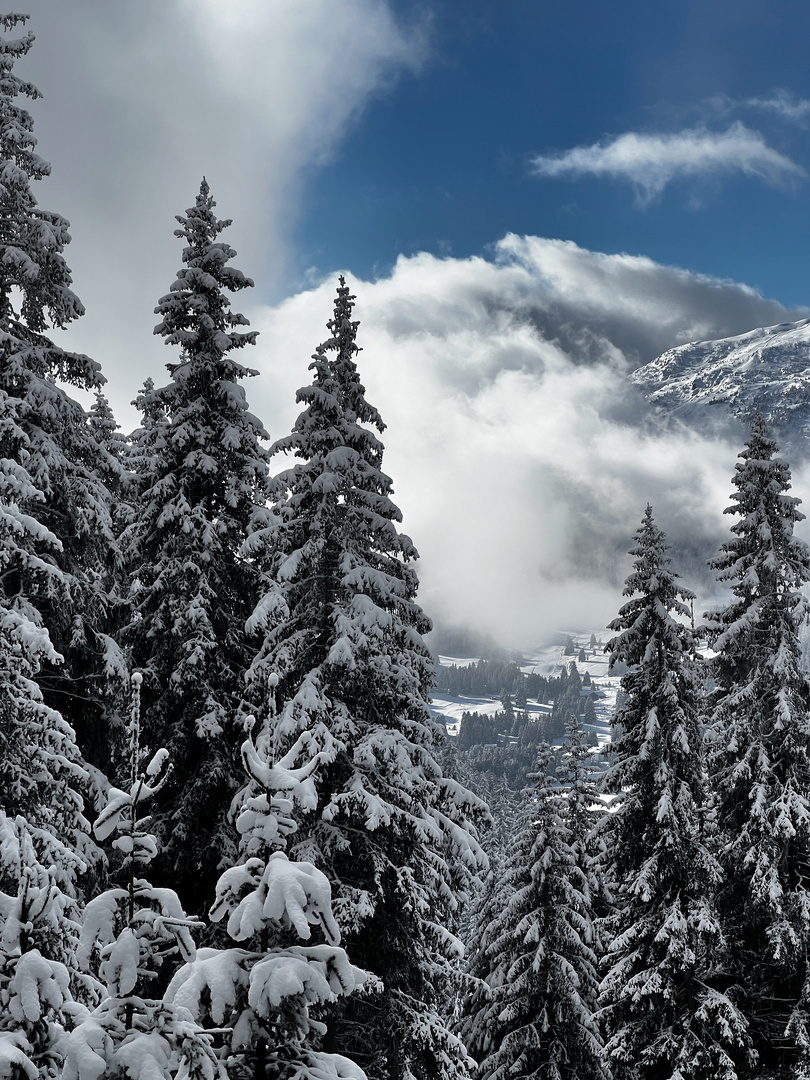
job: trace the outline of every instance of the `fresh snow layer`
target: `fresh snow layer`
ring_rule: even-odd
[[[590,629],[586,631],[564,631],[564,636],[573,639],[574,655],[565,655],[563,644],[541,645],[530,648],[516,664],[524,674],[536,673],[548,677],[559,673],[560,669],[574,661],[581,676],[589,674],[592,682],[591,691],[594,695],[594,704],[597,720],[595,725],[584,725],[585,730],[594,729],[600,746],[609,740],[612,719],[623,668],[610,675],[608,671],[608,657],[600,646],[592,651],[589,644],[592,633]],[[434,716],[445,724],[448,735],[454,737],[458,736],[462,714],[468,712],[491,716],[503,709],[498,697],[451,695],[441,692],[433,692],[431,706]],[[442,667],[465,667],[478,662],[481,656],[465,657],[440,656],[439,661]],[[538,716],[551,711],[551,704],[528,700],[526,710],[527,714]],[[603,628],[593,630],[593,635],[604,643],[612,637],[612,632]],[[582,647],[588,658],[581,662],[576,658]]]
[[[758,410],[784,441],[810,437],[810,318],[798,322],[759,328],[735,337],[691,343],[669,350],[630,376],[652,403],[692,421],[705,417],[708,407],[724,409],[747,424]]]

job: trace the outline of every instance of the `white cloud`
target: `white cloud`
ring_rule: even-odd
[[[599,255],[571,244],[531,237],[507,237],[498,247],[495,260],[401,257],[390,276],[371,283],[348,278],[358,298],[360,369],[369,396],[385,418],[386,470],[393,477],[406,528],[421,551],[422,601],[431,612],[451,621],[468,621],[522,644],[553,629],[613,618],[621,601],[621,584],[630,564],[625,554],[649,499],[671,540],[676,568],[698,579],[729,522],[722,517],[741,435],[662,427],[624,377],[627,366],[688,336],[717,336],[798,316],[742,286],[695,276],[636,257]],[[261,334],[253,362],[262,374],[247,387],[251,405],[275,436],[287,433],[297,413],[295,389],[308,380],[307,363],[330,315],[335,279],[252,315]]]
[[[669,183],[683,177],[714,176],[724,173],[739,172],[774,186],[805,176],[804,168],[767,144],[761,134],[737,122],[722,132],[711,132],[705,129],[689,129],[672,134],[625,133],[608,142],[573,149],[557,155],[538,155],[532,159],[532,169],[538,176],[551,177],[606,176],[629,181],[636,187],[642,202],[647,202],[660,194]]]
[[[35,191],[41,206],[59,211],[71,221],[74,240],[67,254],[87,314],[61,341],[101,359],[109,378],[129,381],[128,401],[145,374],[162,376],[166,350],[152,336],[154,306],[169,287],[180,264],[181,246],[173,236],[174,216],[193,204],[203,173],[207,176],[221,216],[235,221],[225,238],[238,250],[237,266],[263,286],[265,297],[277,293],[287,262],[289,233],[296,218],[303,172],[332,154],[369,97],[423,60],[427,47],[419,27],[405,28],[395,20],[388,0],[343,0],[336,18],[334,4],[321,0],[269,4],[264,0],[176,0],[142,0],[137,5],[75,0],[70,4],[31,0],[29,26],[38,40],[19,68],[45,95],[32,106],[41,155],[53,164],[53,174]],[[134,363],[147,369],[134,379]]]
[[[798,98],[789,91],[782,89],[777,89],[769,96],[748,99],[745,104],[756,109],[773,112],[785,120],[796,123],[805,124],[810,118],[810,100]]]

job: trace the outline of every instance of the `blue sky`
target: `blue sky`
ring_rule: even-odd
[[[421,66],[371,98],[330,162],[309,171],[295,239],[297,269],[346,264],[365,277],[388,270],[398,255],[421,251],[465,256],[480,252],[508,231],[572,240],[594,251],[642,253],[658,261],[745,282],[791,306],[810,302],[808,142],[810,101],[810,5],[792,0],[693,0],[599,3],[589,0],[538,4],[517,0],[396,4],[401,21],[422,21],[429,44]],[[627,133],[669,139],[686,132],[715,143],[740,124],[745,134],[687,173],[683,159],[661,191],[646,197],[633,178],[572,172],[558,177],[536,175],[532,162],[539,155],[559,155],[578,147],[606,146]]]

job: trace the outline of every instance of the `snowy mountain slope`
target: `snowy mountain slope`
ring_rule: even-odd
[[[651,402],[689,422],[705,419],[719,409],[734,416],[747,425],[756,411],[761,411],[782,441],[800,445],[810,437],[810,318],[797,322],[756,329],[736,337],[691,343],[669,350],[634,373],[631,378]]]

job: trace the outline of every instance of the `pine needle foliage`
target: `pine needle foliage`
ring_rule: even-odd
[[[312,806],[316,798],[311,776],[318,759],[292,769],[289,760],[268,760],[273,713],[270,709],[266,723],[255,733],[253,718],[249,718],[249,735],[241,749],[248,782],[241,797],[237,825],[240,836],[238,861],[221,874],[210,918],[225,927],[231,947],[202,950],[175,974],[166,995],[171,1004],[188,1008],[201,1023],[218,1028],[224,1044],[221,1054],[231,1080],[366,1080],[356,1063],[319,1048],[326,1028],[314,1015],[324,1003],[358,991],[376,988],[375,979],[352,965],[340,944],[340,933],[332,912],[330,884],[324,873],[310,863],[291,860],[283,850],[296,827],[291,815],[296,805]]]
[[[91,392],[104,382],[99,365],[85,356],[63,350],[45,335],[50,328],[62,329],[83,314],[83,306],[71,288],[71,274],[63,253],[70,240],[66,218],[38,206],[31,185],[49,176],[51,166],[37,154],[32,117],[19,99],[36,100],[40,91],[14,73],[15,64],[29,52],[35,39],[31,32],[12,36],[28,17],[10,13],[0,17],[0,27],[8,36],[0,37],[0,496],[0,542],[7,542],[0,588],[0,605],[10,607],[40,630],[46,626],[55,655],[42,651],[32,673],[51,707],[58,708],[77,729],[82,743],[99,720],[103,657],[109,645],[106,635],[109,579],[105,571],[115,546],[108,493],[99,475],[100,454],[84,409],[65,392],[64,383]]]
[[[160,998],[159,974],[178,953],[189,962],[197,955],[191,932],[197,924],[186,915],[174,890],[154,887],[145,875],[158,850],[155,837],[148,831],[149,817],[142,814],[145,804],[156,797],[172,767],[164,747],[147,760],[141,747],[140,672],[132,675],[132,703],[128,733],[128,770],[123,790],[111,785],[105,803],[94,824],[94,831],[100,842],[110,838],[118,863],[115,884],[92,899],[84,910],[77,958],[80,968],[97,973],[102,992],[95,1008],[78,1005],[74,1009],[72,1030],[67,1040],[63,1080],[117,1080],[124,1075],[131,1080],[227,1080],[213,1047],[213,1038],[204,1032],[187,1010]]]

